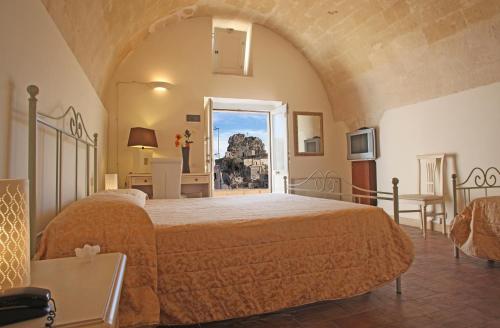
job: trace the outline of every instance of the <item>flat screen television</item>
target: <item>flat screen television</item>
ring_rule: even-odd
[[[376,159],[376,143],[375,128],[364,128],[356,131],[352,132],[346,134],[347,138],[348,151],[347,156],[347,160],[371,160]]]

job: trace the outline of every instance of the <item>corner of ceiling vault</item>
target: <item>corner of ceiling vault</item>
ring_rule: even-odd
[[[47,9],[99,95],[103,97],[107,82],[120,62],[148,35],[179,21],[193,17],[216,16],[243,19],[265,26],[291,42],[308,60],[321,78],[329,99],[335,120],[344,122],[351,128],[377,125],[385,110],[445,95],[500,80],[500,1],[468,0],[461,1],[407,0],[376,1],[370,0],[329,0],[307,1],[267,0],[182,0],[176,1],[146,0],[142,1],[102,0],[73,1],[67,0],[41,0]]]

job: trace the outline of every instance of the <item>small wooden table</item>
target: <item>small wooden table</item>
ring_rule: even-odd
[[[126,256],[120,253],[97,254],[91,261],[74,257],[31,262],[31,286],[49,289],[56,304],[56,315],[53,327],[118,327],[118,310],[122,284],[126,263]],[[39,318],[6,326],[10,328],[43,327],[47,318]]]

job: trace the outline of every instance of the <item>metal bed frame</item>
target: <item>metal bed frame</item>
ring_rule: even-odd
[[[342,188],[342,179],[331,171],[323,172],[319,170],[315,170],[308,176],[304,178],[296,178],[292,179],[285,176],[284,179],[284,189],[286,193],[290,193],[302,195],[313,195],[328,198],[336,197],[333,199],[342,200],[341,194]]]
[[[75,200],[78,200],[78,157],[79,144],[85,145],[85,158],[86,196],[90,194],[91,185],[90,176],[90,151],[93,150],[93,192],[98,192],[98,176],[97,158],[98,136],[95,132],[92,138],[88,133],[84,123],[82,115],[71,105],[61,116],[52,116],[37,112],[37,97],[40,88],[31,84],[27,89],[29,96],[29,109],[28,138],[29,146],[28,167],[30,210],[30,238],[31,256],[35,254],[36,238],[36,184],[37,176],[36,172],[37,152],[37,127],[39,123],[56,132],[56,202],[55,206],[56,214],[60,212],[62,208],[63,136],[73,139],[75,148]],[[288,178],[284,177],[285,193],[305,192],[340,197],[351,197],[352,202],[359,202],[363,199],[376,199],[392,201],[394,210],[394,221],[399,225],[399,208],[398,187],[399,179],[392,178],[393,192],[386,192],[363,189],[343,181],[340,177],[332,171],[321,172],[320,170],[316,170],[302,181],[297,183],[288,183]],[[365,194],[342,193],[342,183],[352,186],[352,190],[356,190]],[[396,292],[401,295],[401,277],[397,277],[396,282]],[[69,121],[69,129],[57,126],[58,122],[63,122]],[[305,187],[309,182],[313,182],[314,188],[310,189]]]
[[[28,161],[29,195],[30,241],[30,248],[31,256],[33,256],[36,250],[36,239],[37,195],[36,191],[37,175],[37,131],[38,123],[56,132],[56,164],[55,168],[56,178],[56,198],[55,208],[56,214],[62,210],[63,146],[64,142],[63,137],[72,139],[75,144],[75,176],[74,185],[75,189],[74,198],[78,200],[79,156],[79,145],[85,145],[85,194],[88,196],[91,192],[91,181],[93,184],[93,192],[97,192],[98,188],[98,169],[97,160],[98,134],[94,133],[92,137],[88,133],[83,120],[81,113],[77,112],[73,106],[68,107],[62,115],[58,116],[52,116],[37,112],[37,96],[39,93],[39,88],[35,85],[31,85],[26,89],[29,95],[28,130],[28,142],[29,146]],[[93,153],[93,180],[90,179],[90,158],[91,149]],[[69,122],[69,128],[65,128],[65,122]],[[62,127],[57,126],[62,123]]]
[[[395,223],[399,225],[399,188],[398,190],[399,179],[394,177],[392,180],[393,192],[388,192],[373,190],[369,190],[355,186],[345,181],[337,174],[330,170],[323,172],[317,169],[307,177],[296,183],[289,183],[286,175],[284,178],[284,187],[285,193],[296,193],[300,192],[311,193],[319,195],[329,195],[338,196],[341,201],[345,197],[350,197],[352,202],[360,203],[362,199],[374,199],[390,201],[393,203],[394,219]],[[401,295],[401,276],[396,279],[396,293]],[[342,192],[342,184],[348,185],[353,191],[352,193],[346,192]],[[313,185],[313,190],[305,187],[308,183]],[[355,192],[361,192],[358,194]]]
[[[454,217],[458,215],[458,206],[459,200],[458,196],[461,194],[464,205],[467,206],[471,201],[471,191],[483,191],[484,197],[488,197],[488,189],[500,189],[500,170],[495,167],[490,167],[486,169],[483,169],[479,167],[475,167],[470,172],[467,178],[462,182],[457,182],[457,174],[452,174],[453,202]],[[454,256],[459,259],[459,248],[455,246],[454,249]],[[490,263],[494,261],[489,260]]]

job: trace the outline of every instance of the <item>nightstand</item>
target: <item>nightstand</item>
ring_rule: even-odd
[[[181,194],[186,197],[190,198],[203,197],[211,197],[211,173],[183,173],[181,177]]]
[[[211,197],[211,188],[210,179],[211,175],[208,173],[183,173],[181,177],[181,194],[186,197]],[[126,178],[125,187],[127,188],[138,189],[146,193],[150,199],[153,199],[153,191],[152,174],[143,173],[145,174],[130,173]]]
[[[151,200],[153,197],[153,193],[152,174],[148,173],[131,173],[127,175],[125,185],[126,188],[137,189],[142,191],[146,193]]]
[[[53,327],[85,327],[89,328],[106,327],[118,327],[118,309],[123,279],[126,263],[126,256],[119,253],[97,254],[91,261],[74,257],[36,261],[31,261],[31,286],[49,289],[56,304],[56,315]],[[44,327],[45,317],[5,326],[9,328]]]

